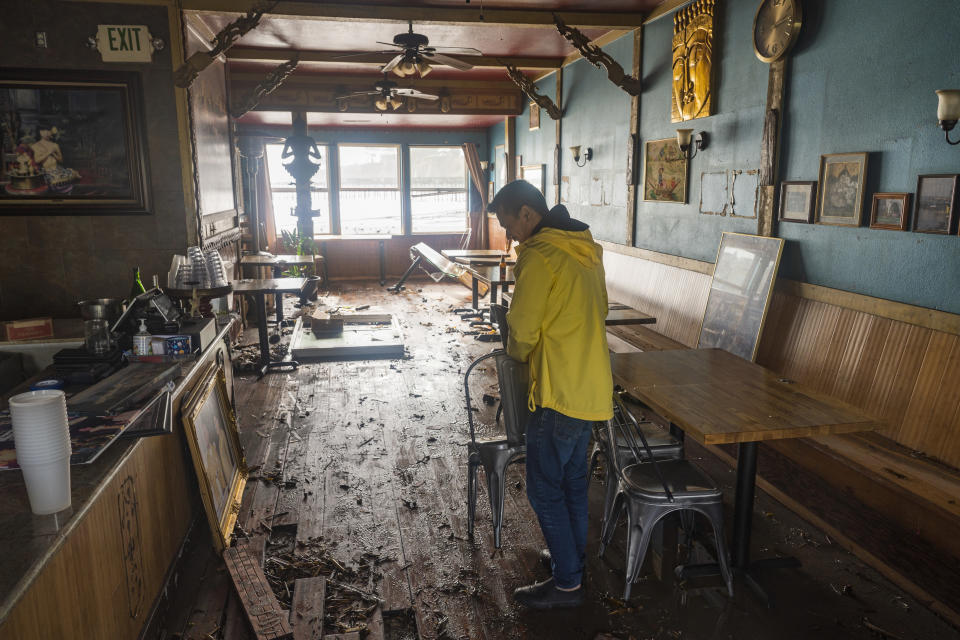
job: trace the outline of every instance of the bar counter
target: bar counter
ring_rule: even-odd
[[[228,325],[220,329],[215,341],[195,360],[185,363],[173,395],[173,434],[139,438],[117,438],[93,463],[71,466],[72,507],[56,515],[38,516],[31,513],[21,471],[0,471],[0,544],[3,560],[0,564],[0,638],[137,638],[161,592],[198,506],[195,475],[183,438],[180,407],[183,398],[210,362],[223,364],[232,400],[233,389]]]

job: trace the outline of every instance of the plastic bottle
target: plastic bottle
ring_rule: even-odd
[[[152,352],[151,346],[152,336],[147,329],[145,319],[140,319],[139,331],[133,336],[133,351],[135,355],[141,356],[150,355]]]

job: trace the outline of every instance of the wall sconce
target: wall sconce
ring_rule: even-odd
[[[588,147],[582,156],[584,162],[580,163],[581,155],[580,151],[582,146],[578,145],[569,147],[575,163],[579,167],[583,167],[586,163],[592,159],[592,148]]]
[[[939,100],[937,114],[940,128],[945,132],[945,138],[949,145],[955,145],[960,144],[960,139],[952,142],[949,138],[949,133],[954,127],[960,119],[960,90],[936,90]]]
[[[685,159],[689,160],[696,156],[698,151],[707,146],[707,138],[705,132],[698,133],[694,138],[693,133],[693,129],[677,129],[677,140],[680,148],[681,154]],[[691,153],[691,142],[693,142],[693,149]]]
[[[480,167],[482,171],[487,171],[490,165],[489,161],[485,160],[481,160],[480,163]]]

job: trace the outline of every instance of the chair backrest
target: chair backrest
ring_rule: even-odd
[[[529,369],[528,365],[510,358],[506,353],[501,352],[496,355],[496,363],[505,430],[508,442],[511,446],[523,444],[525,440],[525,431],[531,416],[527,401],[529,385]]]
[[[616,443],[616,436],[613,428],[615,424],[637,460],[644,460],[643,453],[647,454],[644,462],[652,466],[663,488],[669,502],[674,502],[674,497],[660,469],[647,440],[634,415],[625,407],[619,394],[615,392],[613,395],[615,411],[615,417],[609,430],[611,442]],[[638,435],[642,446],[637,443]],[[621,469],[617,468],[616,472],[621,473]],[[611,457],[616,458],[615,454]]]
[[[504,347],[505,349],[507,347],[509,328],[506,317],[507,311],[506,306],[499,304],[491,304],[490,306],[491,318],[494,324],[496,325]]]

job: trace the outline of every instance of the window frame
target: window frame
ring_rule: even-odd
[[[408,185],[410,208],[409,217],[410,235],[426,235],[463,234],[470,230],[469,214],[470,210],[470,182],[471,178],[462,144],[407,144],[408,150],[409,169],[410,179]],[[463,229],[455,231],[414,231],[413,196],[415,191],[427,191],[423,189],[414,189],[413,184],[413,161],[412,154],[414,148],[430,148],[459,149],[463,158],[464,178],[462,190],[464,194]]]

